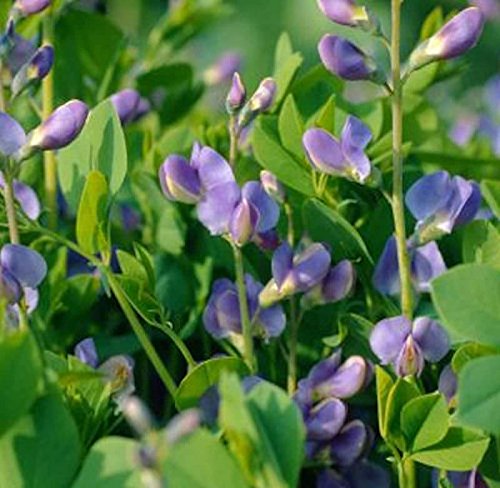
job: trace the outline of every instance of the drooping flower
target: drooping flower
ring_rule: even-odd
[[[211,66],[204,72],[203,77],[206,84],[210,86],[217,85],[224,83],[230,80],[236,72],[240,71],[242,64],[242,58],[240,54],[236,52],[226,52]]]
[[[110,386],[113,399],[121,409],[122,402],[130,396],[135,390],[134,373],[133,375],[134,362],[131,357],[123,355],[117,355],[111,357],[99,365],[99,359],[94,340],[91,338],[86,338],[77,344],[74,351],[75,355],[81,362],[102,373],[104,382]]]
[[[246,89],[244,84],[238,72],[235,72],[232,79],[231,87],[228,93],[226,100],[226,109],[229,114],[233,115],[239,111],[243,106],[245,102],[246,98]]]
[[[29,138],[28,145],[30,149],[41,150],[53,150],[62,148],[70,144],[80,133],[83,128],[87,118],[89,110],[86,104],[78,100],[72,100],[57,108],[47,119],[32,132]]]
[[[308,308],[316,305],[320,305],[330,303],[334,303],[343,299],[350,294],[354,287],[356,279],[356,273],[354,267],[351,262],[347,260],[343,260],[333,267],[330,270],[320,283],[307,292],[303,297],[301,303],[302,306]]]
[[[54,50],[52,46],[48,45],[44,45],[36,51],[29,61],[21,67],[13,79],[11,85],[12,95],[16,96],[33,83],[40,81],[47,76],[51,69],[54,61]]]
[[[14,197],[19,204],[25,214],[32,220],[37,220],[41,213],[41,204],[35,191],[29,186],[18,180],[13,180],[13,189]],[[3,174],[0,170],[0,188],[4,190],[5,184],[5,179]]]
[[[365,7],[357,6],[354,0],[317,0],[317,4],[324,15],[334,22],[343,25],[354,27],[359,25],[360,23],[369,21],[369,16]]]
[[[361,183],[365,182],[371,172],[371,164],[364,151],[372,136],[370,129],[360,120],[350,115],[346,120],[339,140],[323,129],[314,128],[307,130],[303,137],[303,145],[307,156],[312,166],[318,171],[329,174],[345,177]]]
[[[460,176],[451,176],[445,171],[440,171],[420,178],[408,191],[405,198],[406,205],[417,221],[414,239],[418,245],[424,244],[450,233],[456,226],[465,224],[473,220],[479,210],[481,202],[481,192],[478,184],[473,181],[466,180]]]
[[[214,282],[211,295],[203,315],[203,320],[205,328],[214,338],[219,339],[241,335],[242,331],[240,308],[238,294],[236,285],[228,279],[219,279]],[[249,316],[254,328],[254,335],[267,338],[279,336],[285,328],[286,318],[281,305],[275,305],[266,309],[260,309],[258,301],[258,296],[264,286],[252,278],[248,273],[245,278]]]
[[[327,70],[341,78],[349,81],[366,80],[379,81],[380,74],[374,61],[355,45],[346,39],[341,37],[327,34],[320,41],[318,45],[318,49],[321,60]]]
[[[484,18],[479,8],[475,7],[469,7],[456,15],[448,22],[435,34],[417,47],[410,56],[409,65],[410,70],[417,69],[433,61],[452,59],[460,56],[475,46],[481,35],[484,23]]]
[[[446,271],[446,266],[442,256],[436,243],[433,241],[419,247],[413,246],[408,246],[411,265],[411,277],[414,290],[420,293],[425,293],[430,292],[430,284],[432,280]],[[373,283],[376,289],[381,293],[389,295],[399,295],[401,289],[397,251],[396,239],[392,235],[387,242],[376,266],[373,278]]]
[[[403,315],[382,320],[377,323],[370,336],[370,344],[373,351],[379,358],[382,364],[392,364],[396,373],[401,376],[415,375],[419,376],[423,370],[425,360],[432,362],[438,362],[449,352],[450,344],[447,333],[438,322],[426,317],[419,317],[412,322]]]
[[[262,307],[267,307],[280,300],[296,293],[305,292],[310,290],[322,281],[329,271],[331,259],[330,254],[324,245],[319,243],[313,243],[294,253],[289,244],[285,242],[274,252],[272,260],[272,271],[273,277],[266,286],[259,296],[259,302]]]

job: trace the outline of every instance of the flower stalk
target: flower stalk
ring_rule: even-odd
[[[6,172],[5,170],[5,183],[3,192],[7,219],[9,231],[9,236],[11,244],[18,244],[20,243],[18,227],[16,217],[16,212],[14,200],[13,181],[10,169],[8,167]]]
[[[57,196],[57,161],[54,151],[44,151],[44,175],[45,203],[48,210],[48,224],[50,229],[56,229],[58,221]],[[53,70],[52,69],[42,81],[42,114],[44,121],[50,116],[54,109],[54,79]],[[51,10],[46,15],[43,22],[43,44],[54,45],[54,18]]]

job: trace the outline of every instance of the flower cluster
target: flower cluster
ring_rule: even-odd
[[[302,413],[306,429],[306,454],[310,459],[317,458],[329,461],[340,467],[346,467],[351,465],[361,457],[370,442],[370,435],[366,426],[359,420],[348,421],[348,414],[347,407],[343,400],[350,398],[359,392],[371,380],[371,367],[361,356],[352,356],[341,364],[341,352],[339,351],[314,366],[307,377],[299,382],[294,398]]]

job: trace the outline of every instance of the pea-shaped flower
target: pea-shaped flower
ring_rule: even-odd
[[[318,45],[318,49],[321,60],[327,70],[341,78],[350,81],[365,80],[380,81],[381,76],[373,59],[367,55],[355,45],[346,39],[341,37],[327,34],[320,41]]]
[[[30,149],[47,150],[54,150],[62,148],[70,144],[80,133],[83,128],[87,118],[89,110],[86,104],[78,100],[71,100],[58,108],[39,126],[31,133],[28,143]]]
[[[456,226],[465,224],[474,219],[480,207],[481,201],[481,192],[478,184],[458,176],[451,177],[446,171],[440,171],[420,178],[408,191],[405,200],[408,209],[417,220],[415,239],[419,245],[441,237],[452,232]]]
[[[371,164],[364,151],[372,137],[370,129],[360,120],[353,116],[348,116],[345,123],[339,140],[323,129],[315,128],[307,130],[303,137],[303,145],[307,156],[314,169],[323,173],[345,177],[361,183],[365,182],[371,172]]]
[[[13,9],[19,11],[22,15],[26,16],[35,14],[40,12],[46,9],[51,4],[51,0],[16,0],[13,6]]]
[[[13,79],[11,85],[12,95],[16,96],[29,86],[45,78],[50,71],[52,67],[54,59],[54,51],[53,47],[49,45],[45,45],[38,49],[27,63],[22,66]]]
[[[99,365],[99,358],[93,338],[86,338],[78,343],[75,347],[74,351],[75,355],[81,362],[102,373],[104,382],[110,385],[113,399],[119,406],[135,391],[135,385],[133,372],[134,362],[131,357],[123,355],[117,355],[111,357]]]
[[[232,115],[239,111],[243,106],[245,102],[246,98],[246,89],[241,77],[237,71],[233,74],[231,86],[226,99],[226,109],[229,114]]]
[[[211,295],[203,315],[203,321],[206,329],[215,339],[234,338],[242,334],[241,316],[237,288],[235,284],[227,279],[219,279],[214,282]],[[258,296],[263,287],[260,283],[253,279],[251,275],[247,274],[245,280],[250,319],[254,327],[254,335],[266,338],[279,336],[284,330],[286,319],[282,308],[279,304],[266,309],[259,309]]]
[[[257,89],[250,98],[242,109],[238,119],[238,128],[240,131],[249,124],[258,115],[268,110],[272,105],[274,101],[277,89],[276,81],[269,77],[261,81]]]
[[[476,45],[482,32],[484,22],[484,18],[479,8],[475,7],[471,7],[462,11],[455,16],[441,28],[438,32],[418,46],[410,56],[409,65],[410,70],[416,69],[434,61],[451,59],[462,55]]]
[[[415,291],[421,293],[426,293],[430,291],[430,284],[432,280],[446,271],[446,266],[442,256],[436,243],[433,241],[419,247],[413,246],[408,246],[408,250],[411,264],[411,279]],[[401,289],[400,282],[396,240],[392,235],[387,242],[376,266],[373,278],[373,283],[376,289],[381,293],[389,295],[399,295]]]
[[[266,286],[259,297],[260,306],[267,307],[280,300],[296,293],[308,291],[321,282],[329,271],[331,259],[330,254],[324,245],[319,243],[313,243],[300,250],[295,253],[288,243],[285,242],[274,252],[272,260],[272,271],[273,277]]]
[[[370,337],[370,344],[373,351],[379,358],[382,364],[392,364],[396,373],[400,376],[419,375],[423,372],[425,360],[432,362],[438,362],[449,352],[450,344],[447,333],[438,322],[426,317],[420,317],[414,320],[413,324],[409,319],[403,316],[397,316],[380,321],[375,326]]]
[[[352,0],[317,0],[317,4],[324,15],[334,22],[343,25],[354,27],[360,25],[361,23],[369,21],[369,16],[365,7],[359,6]]]

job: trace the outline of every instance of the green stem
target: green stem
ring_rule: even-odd
[[[11,174],[9,167],[3,176],[5,181],[3,194],[4,196],[5,205],[9,231],[10,241],[13,244],[20,244],[19,234],[16,217],[16,213],[14,199],[14,195],[12,178]]]
[[[234,168],[236,163],[238,148],[238,138],[239,136],[237,126],[237,119],[234,115],[230,116],[229,125],[230,149],[229,158],[229,162],[230,166]]]
[[[54,151],[44,151],[44,158],[45,202],[48,212],[48,223],[50,229],[56,229],[58,221],[57,198],[57,163]],[[54,107],[54,83],[53,70],[51,70],[42,82],[42,112],[43,120],[47,119],[53,111]],[[46,44],[54,45],[54,18],[52,12],[48,11],[44,19],[43,26],[43,43]]]
[[[287,202],[285,202],[284,207],[285,212],[287,217],[287,240],[289,245],[293,248],[294,246],[294,242],[295,238],[294,233],[293,210],[291,205]]]
[[[167,335],[172,341],[179,351],[183,356],[187,363],[189,368],[194,368],[197,364],[183,340],[179,337],[173,329],[166,324],[156,323],[155,326]]]
[[[414,460],[404,458],[398,461],[397,467],[398,477],[398,482],[399,488],[417,488],[416,472]]]
[[[297,354],[298,332],[300,322],[297,317],[296,304],[294,298],[291,296],[290,303],[290,328],[289,345],[288,366],[287,389],[290,396],[295,392],[297,379]]]
[[[401,309],[403,314],[411,319],[413,310],[412,301],[412,290],[409,255],[406,243],[406,233],[404,216],[403,183],[403,158],[402,151],[403,129],[402,94],[400,51],[401,7],[401,0],[391,0],[392,12],[392,21],[391,56],[393,92],[392,96],[393,162],[393,186],[392,207],[395,229],[401,290]]]
[[[243,258],[241,250],[236,244],[231,243],[233,250],[235,264],[236,282],[237,286],[240,310],[243,338],[243,356],[251,372],[254,373],[256,369],[255,359],[253,352],[253,334],[252,325],[250,320],[244,275],[244,271]]]

